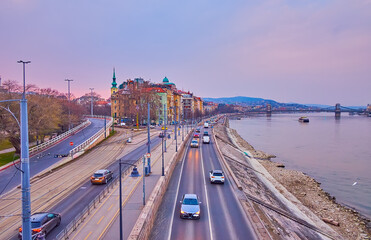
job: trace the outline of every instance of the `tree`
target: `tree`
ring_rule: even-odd
[[[68,103],[65,96],[57,91],[49,88],[45,89],[40,89],[33,85],[26,85],[26,91],[32,91],[27,93],[26,97],[28,101],[28,113],[29,139],[32,141],[40,139],[42,142],[46,136],[56,132],[62,132],[66,130],[68,125],[68,107],[71,111],[71,121],[75,126],[81,122],[83,115],[81,108],[74,103]],[[9,112],[4,109],[5,108],[13,112],[16,118],[20,120],[19,103],[17,102],[0,103],[0,140],[6,138],[9,140],[16,150],[16,153],[20,154],[20,129],[17,122]],[[8,80],[3,85],[7,91],[0,93],[0,100],[11,99],[21,99],[22,95],[23,89],[16,81]]]

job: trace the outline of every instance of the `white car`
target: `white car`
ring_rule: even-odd
[[[192,147],[197,148],[199,147],[199,145],[198,140],[194,139],[191,141],[191,147],[194,148]]]
[[[211,170],[209,173],[210,183],[220,183],[224,184],[225,180],[223,171],[219,170]]]
[[[210,137],[208,136],[203,136],[203,143],[205,143],[209,144],[210,142]]]
[[[208,128],[209,127],[209,123],[207,122],[204,123],[204,128]]]

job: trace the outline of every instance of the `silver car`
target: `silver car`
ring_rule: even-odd
[[[32,238],[34,239],[35,238],[41,235],[46,235],[55,228],[59,226],[61,222],[61,215],[56,213],[44,212],[37,212],[39,213],[34,213],[31,217]],[[22,239],[22,228],[19,228],[19,233],[17,238]]]
[[[200,206],[201,202],[199,200],[198,196],[195,194],[184,194],[182,200],[181,202],[180,200],[181,205],[180,212],[180,218],[185,219],[200,219]]]

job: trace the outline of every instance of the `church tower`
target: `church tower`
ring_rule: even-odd
[[[113,68],[113,80],[111,90],[111,95],[115,94],[117,91],[117,86],[115,74],[115,68]]]

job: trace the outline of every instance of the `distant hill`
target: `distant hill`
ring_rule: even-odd
[[[265,103],[277,103],[277,102],[272,100],[260,98],[245,97],[241,96],[237,96],[235,97],[215,98],[203,98],[204,101],[212,102],[220,104],[237,104],[256,105],[261,105]]]
[[[301,104],[293,103],[280,103],[276,101],[270,99],[256,98],[248,97],[239,96],[235,97],[215,98],[203,98],[204,101],[212,102],[220,104],[231,104],[248,106],[252,106],[270,104],[274,107],[286,107],[290,106],[291,107],[295,107],[306,108],[307,106]]]

